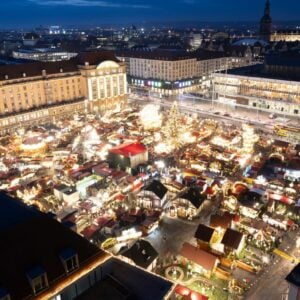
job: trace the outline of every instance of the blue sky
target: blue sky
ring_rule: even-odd
[[[60,24],[65,25],[94,25],[128,23],[134,24],[143,22],[160,21],[250,21],[258,20],[261,17],[265,0],[101,0],[0,0],[0,9],[1,13],[0,24],[2,28],[38,25]],[[300,0],[271,0],[273,19],[283,21],[296,20],[300,20]]]

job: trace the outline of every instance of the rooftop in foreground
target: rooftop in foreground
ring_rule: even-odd
[[[92,244],[51,217],[25,205],[19,199],[14,199],[1,192],[0,197],[0,286],[6,290],[10,295],[12,299],[21,299],[33,297],[33,290],[27,277],[41,270],[47,275],[49,290],[69,277],[62,262],[63,255],[70,248],[78,257],[79,268],[71,274],[75,276],[93,261],[103,261],[108,255],[97,247]]]
[[[292,284],[300,288],[300,263],[298,263],[298,265],[294,267],[294,269],[290,272],[286,278],[287,281]]]

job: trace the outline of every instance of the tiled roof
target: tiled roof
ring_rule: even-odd
[[[202,267],[206,270],[209,271],[213,270],[214,266],[215,266],[218,259],[216,256],[198,248],[188,243],[184,243],[180,252],[180,255],[192,261]]]

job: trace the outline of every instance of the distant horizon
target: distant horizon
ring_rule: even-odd
[[[259,27],[259,23],[257,20],[225,21],[205,21],[195,20],[165,21],[167,20],[162,21],[156,20],[158,21],[146,22],[121,22],[117,24],[116,23],[88,24],[65,24],[56,23],[40,24],[26,25],[14,27],[5,27],[0,25],[0,31],[11,30],[33,30],[39,28],[47,28],[51,26],[59,26],[65,29],[91,29],[108,27],[111,28],[120,28],[126,26],[136,26],[139,28],[149,28],[157,26],[158,27],[163,27],[176,28],[181,29],[185,27],[187,28],[194,27],[204,27],[206,24],[210,26],[227,26],[225,25],[231,26],[236,25],[237,27],[242,26],[248,25],[255,26]],[[286,27],[294,27],[300,26],[300,19],[298,20],[278,20],[275,22],[273,22],[273,26],[279,28],[282,24]]]
[[[11,0],[8,2],[4,1],[0,1],[0,9],[1,13],[0,24],[0,28],[31,28],[39,26],[41,24],[45,26],[52,24],[58,24],[64,27],[73,26],[75,23],[77,27],[89,27],[105,25],[119,26],[121,24],[129,24],[176,23],[190,22],[213,23],[217,22],[225,23],[236,22],[240,23],[247,22],[258,22],[262,16],[264,11],[265,0],[255,0],[249,1],[231,0],[131,0]],[[280,0],[271,0],[271,13],[274,23],[288,22],[292,20],[300,23],[300,0],[285,0],[284,3]],[[238,17],[239,21],[234,20]]]

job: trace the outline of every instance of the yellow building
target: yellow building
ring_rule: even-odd
[[[115,108],[126,104],[127,92],[125,65],[117,60],[113,53],[108,51],[101,51],[97,52],[86,52],[81,54],[75,58],[68,61],[57,62],[33,63],[4,66],[0,66],[0,124],[1,132],[8,130],[14,130],[13,128],[22,124],[27,125],[44,120],[53,120],[53,117],[65,116],[69,114],[73,114],[84,110],[85,106],[91,111],[95,111],[100,112]]]
[[[279,41],[291,42],[300,41],[300,31],[296,30],[281,30],[277,31],[271,33],[270,40],[272,42],[281,42]]]

